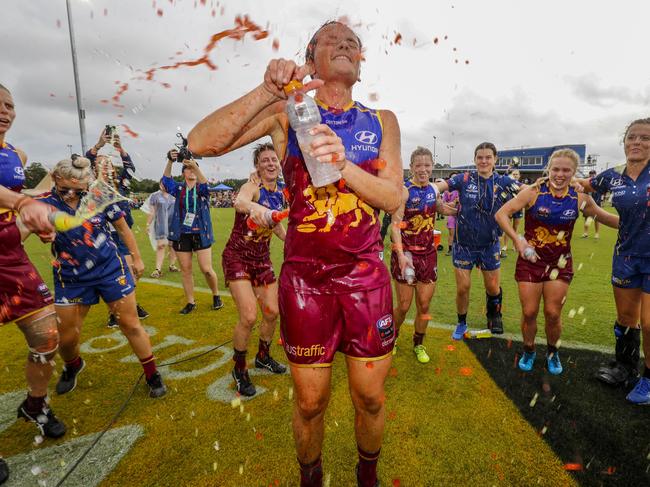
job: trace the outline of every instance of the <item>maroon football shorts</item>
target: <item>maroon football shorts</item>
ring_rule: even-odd
[[[274,283],[276,279],[270,257],[263,260],[257,260],[245,258],[235,252],[225,249],[222,255],[222,266],[227,287],[229,282],[237,280],[246,280],[250,281],[253,287],[261,287]]]
[[[0,324],[6,324],[23,318],[53,304],[53,298],[48,288],[30,261],[21,243],[20,233],[12,214],[0,214]]]
[[[331,366],[335,353],[339,351],[351,358],[363,361],[373,361],[382,359],[390,355],[394,346],[395,334],[392,313],[392,295],[390,282],[381,287],[367,291],[358,291],[345,294],[307,294],[288,287],[280,286],[279,293],[279,305],[281,321],[281,333],[287,358],[294,366],[321,367]]]
[[[424,283],[432,283],[437,281],[437,251],[435,251],[425,254],[419,254],[413,253],[412,256],[415,272],[415,278],[417,282]],[[407,284],[407,281],[402,277],[396,252],[391,252],[391,274],[393,279],[402,284]]]
[[[538,283],[552,280],[550,276],[554,268],[558,270],[557,280],[563,280],[569,283],[573,280],[572,257],[567,258],[565,267],[561,270],[557,265],[557,261],[551,264],[541,261],[534,263],[520,257],[517,259],[515,274],[515,281],[520,282],[531,282]]]

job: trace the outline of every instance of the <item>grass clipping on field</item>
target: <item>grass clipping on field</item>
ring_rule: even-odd
[[[416,362],[410,343],[411,327],[405,325],[386,385],[386,426],[378,473],[383,485],[574,485],[559,460],[500,390],[463,343],[452,342],[447,331],[429,330],[425,343],[432,362],[423,365]],[[215,367],[223,352],[217,352],[172,368],[176,372],[194,372],[194,377],[166,381],[170,392],[163,399],[151,400],[142,384],[116,426],[140,425],[145,432],[101,485],[185,485],[202,486],[297,485],[298,474],[291,428],[292,390],[290,376],[253,376],[254,383],[267,391],[242,404],[213,401],[205,393],[219,378],[227,382],[232,366],[230,359]],[[142,370],[138,364],[119,361],[132,354],[127,344],[110,351],[83,355],[87,363],[75,391],[63,396],[51,395],[51,406],[68,427],[68,434],[59,441],[47,440],[34,447],[35,427],[19,421],[0,434],[1,454],[6,458],[100,431],[117,410]],[[188,351],[230,340],[237,317],[232,299],[226,297],[222,311],[210,311],[210,295],[197,295],[198,310],[187,317],[177,313],[184,304],[182,290],[149,284],[138,285],[138,300],[152,315],[143,323],[158,330],[152,337],[153,345],[164,343],[172,335],[186,339],[157,351],[158,363]],[[339,356],[334,365],[331,399],[325,421],[326,427],[323,460],[326,483],[332,486],[355,485],[354,468],[357,458],[353,427],[354,414],[349,395],[344,360]],[[24,389],[24,341],[15,325],[3,327],[0,353],[4,358],[1,394]],[[83,327],[81,342],[115,332],[105,328],[106,309],[103,305],[93,307]],[[101,338],[93,340],[93,347],[106,349],[121,344],[117,339]],[[283,350],[274,343],[271,355],[286,364]],[[254,330],[249,349],[249,360],[254,356],[258,335]]]

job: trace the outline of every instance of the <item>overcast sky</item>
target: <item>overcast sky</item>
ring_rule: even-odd
[[[432,148],[435,135],[438,162],[449,163],[449,145],[453,145],[452,165],[471,162],[473,148],[482,141],[493,141],[499,148],[586,143],[588,153],[599,154],[600,167],[623,160],[621,137],[628,120],[650,116],[650,67],[647,44],[650,1],[452,1],[345,1],[159,0],[71,0],[89,145],[94,143],[105,124],[125,124],[139,136],[131,137],[120,127],[126,149],[133,155],[140,177],[158,178],[163,170],[164,155],[174,141],[177,125],[186,133],[206,114],[260,84],[267,63],[273,56],[302,60],[305,43],[324,21],[346,16],[363,41],[366,60],[353,96],[363,104],[395,111],[401,125],[403,162],[418,144]],[[18,116],[6,140],[26,150],[30,159],[49,166],[80,147],[65,0],[2,0],[1,60],[0,81],[12,90]],[[242,40],[222,39],[208,57],[218,69],[212,71],[204,65],[155,72],[154,80],[142,80],[145,69],[200,58],[212,34],[234,28],[236,15],[248,15],[251,20],[269,31],[268,37],[259,41],[249,34]],[[244,177],[252,167],[250,147],[201,163],[209,178]],[[116,108],[111,99],[124,82],[129,83]]]

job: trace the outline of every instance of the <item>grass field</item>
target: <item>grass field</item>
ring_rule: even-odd
[[[564,350],[563,357],[567,371],[561,377],[548,377],[539,359],[536,371],[525,377],[513,367],[518,345],[506,339],[453,344],[446,329],[432,328],[425,341],[432,362],[418,365],[408,347],[412,327],[406,326],[387,383],[387,423],[379,470],[383,486],[460,485],[648,485],[650,444],[638,435],[648,429],[648,411],[625,404],[623,391],[608,391],[588,378],[596,364],[605,358],[596,352]],[[196,360],[162,369],[171,392],[164,399],[150,400],[142,383],[117,423],[64,485],[219,486],[296,485],[297,471],[290,424],[292,391],[290,376],[254,375],[259,394],[237,405],[229,376],[232,352],[229,344]],[[52,395],[52,407],[70,428],[65,438],[34,445],[34,428],[13,419],[25,385],[22,370],[25,352],[23,338],[13,325],[0,330],[3,380],[0,384],[0,451],[13,469],[11,485],[54,485],[94,436],[104,428],[126,398],[140,371],[120,333],[105,328],[106,308],[98,305],[91,311],[82,331],[82,353],[88,364],[75,391],[64,396]],[[225,307],[217,312],[209,310],[209,294],[197,293],[198,311],[184,318],[177,313],[184,303],[182,289],[143,282],[138,286],[138,300],[152,315],[146,322],[160,364],[191,356],[230,340],[237,317],[231,298],[224,298]],[[574,266],[578,268],[565,308],[565,341],[611,347],[611,325],[615,317],[608,274],[615,233],[601,228],[601,241],[573,239]],[[334,366],[332,397],[326,418],[324,466],[328,486],[354,486],[353,468],[356,461],[352,408],[348,395],[344,362],[339,357]],[[448,257],[439,255],[439,282],[431,313],[436,323],[455,323],[453,271]],[[514,253],[503,264],[505,331],[518,333],[519,306],[513,279]],[[212,251],[221,283],[220,255],[232,224],[233,210],[214,210],[216,244]],[[484,291],[476,274],[469,318],[471,326],[484,327]],[[26,248],[48,282],[52,282],[47,248],[31,238]],[[144,233],[144,215],[135,211],[136,233],[149,273],[153,266],[153,253]],[[281,261],[281,245],[276,240],[272,248],[276,269]],[[284,362],[284,352],[274,343],[272,354]],[[180,275],[167,273],[163,279],[179,283]],[[569,309],[585,309],[570,320],[567,316]],[[195,270],[196,285],[205,286],[202,276]]]

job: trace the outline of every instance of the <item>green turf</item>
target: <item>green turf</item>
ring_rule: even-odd
[[[570,485],[575,482],[561,467],[567,460],[561,451],[554,452],[539,434],[539,426],[523,410],[510,391],[518,387],[516,380],[503,384],[501,378],[492,379],[465,343],[451,344],[448,331],[432,329],[424,340],[432,359],[426,367],[416,363],[409,347],[411,328],[406,324],[392,372],[387,382],[387,424],[379,471],[384,485]],[[158,402],[148,399],[142,385],[116,426],[140,424],[146,432],[102,485],[157,485],[294,485],[297,477],[290,423],[290,377],[253,377],[254,382],[269,391],[244,404],[244,410],[208,399],[206,392],[220,377],[229,382],[230,361],[193,378],[169,380],[170,394]],[[601,228],[601,241],[573,239],[574,266],[584,263],[573,282],[565,310],[565,340],[611,346],[611,325],[614,315],[608,268],[616,233]],[[59,442],[45,441],[38,449],[100,431],[117,410],[139,373],[139,366],[118,361],[130,354],[127,345],[111,352],[85,355],[89,362],[77,389],[64,397],[53,396],[52,405],[69,426],[70,433]],[[190,345],[174,345],[157,351],[160,363],[180,353],[229,340],[237,317],[231,299],[226,297],[223,311],[209,311],[209,294],[197,293],[198,311],[187,317],[177,315],[184,302],[181,289],[142,283],[138,287],[138,300],[152,315],[144,324],[159,329],[151,342],[161,345],[171,334],[195,341]],[[330,486],[352,485],[355,454],[352,407],[348,395],[344,363],[340,358],[335,362],[332,397],[326,419],[325,472]],[[23,389],[24,340],[15,326],[3,327],[0,345],[4,369],[0,394]],[[431,313],[437,323],[455,323],[453,272],[449,257],[439,254],[439,282]],[[519,309],[513,276],[515,259],[512,252],[503,264],[504,313],[507,332],[518,333]],[[28,424],[16,423],[0,434],[0,452],[6,457],[33,450],[34,431]],[[102,305],[92,309],[82,331],[82,342],[98,336],[95,347],[108,347],[117,343],[103,325],[107,313]],[[215,268],[223,284],[220,257],[232,224],[233,209],[213,210],[217,242],[213,249]],[[47,247],[32,237],[25,246],[47,282],[51,283],[50,257]],[[468,321],[474,326],[483,327],[484,292],[476,271]],[[144,215],[136,210],[134,229],[149,273],[153,267],[153,253],[144,230]],[[190,371],[206,367],[220,358],[221,352],[174,367],[175,371]],[[275,238],[271,254],[277,271],[281,262],[282,244]],[[584,306],[584,312],[571,320],[566,317],[570,309]],[[180,274],[165,273],[164,279],[180,283]],[[195,285],[206,286],[195,266]],[[274,344],[273,354],[283,360],[282,350]]]
[[[600,240],[580,238],[583,220],[579,219],[576,225],[572,246],[575,274],[563,312],[564,323],[563,340],[581,342],[607,346],[612,346],[612,329],[615,313],[610,281],[611,269],[611,258],[617,233],[608,227],[600,226]],[[442,252],[438,256],[438,278],[437,290],[431,305],[431,315],[434,322],[452,324],[456,322],[455,297],[455,284],[451,259]],[[516,255],[510,250],[502,266],[502,286],[504,294],[503,314],[506,332],[519,333],[520,307],[516,284],[513,277]],[[214,266],[222,289],[224,280],[221,265],[221,254],[229,236],[234,216],[234,209],[212,209],[216,243],[212,248]],[[471,327],[481,328],[485,327],[485,294],[480,273],[474,269],[468,321]],[[49,248],[32,236],[26,243],[27,251],[46,281],[51,284],[52,277]],[[146,215],[139,211],[133,211],[135,222],[134,229],[147,271],[147,277],[155,266],[155,258],[145,230]],[[272,241],[272,260],[278,273],[282,260],[282,243],[275,236]],[[205,287],[206,283],[195,262],[194,269],[195,285]],[[163,279],[181,283],[180,273],[165,272]],[[438,221],[437,226],[443,233],[443,242],[446,242],[446,229],[443,221]],[[390,264],[390,248],[386,243],[385,262]],[[573,318],[567,318],[571,308],[577,312]],[[576,314],[580,307],[584,307],[583,314]],[[180,309],[184,304],[181,299],[177,305]],[[413,318],[414,313],[412,309],[408,317]],[[581,263],[583,268],[577,270]]]
[[[416,363],[408,345],[410,330],[407,326],[386,387],[387,426],[379,473],[384,485],[420,486],[425,485],[573,485],[556,456],[491,379],[464,343],[452,345],[444,330],[432,330],[425,341],[432,359],[426,367]],[[290,425],[291,405],[289,398],[290,376],[254,377],[255,384],[269,389],[240,408],[207,399],[206,389],[220,377],[228,375],[231,365],[230,361],[219,368],[193,378],[169,380],[169,396],[159,400],[149,399],[142,385],[116,426],[139,424],[144,427],[144,435],[102,484],[108,486],[134,485],[151,486],[175,485],[214,486],[296,485],[297,473]],[[124,364],[118,361],[129,354],[128,345],[117,350],[98,354],[84,354],[88,364],[75,391],[63,396],[52,396],[52,408],[69,425],[70,433],[57,443],[99,431],[117,410],[141,370],[137,364]],[[195,340],[192,345],[175,345],[157,352],[160,361],[197,347],[218,344],[229,339],[236,316],[232,300],[226,297],[222,311],[210,311],[206,302],[192,315],[180,318],[176,311],[182,296],[182,290],[141,283],[138,300],[152,312],[145,324],[159,329],[152,340],[155,345],[171,334]],[[326,418],[324,457],[325,472],[331,486],[354,486],[353,469],[356,458],[353,430],[353,412],[348,394],[344,363],[339,356],[334,367],[332,397]],[[3,379],[0,393],[23,389],[24,339],[14,325],[2,328]],[[35,429],[21,421],[0,434],[0,448],[4,457],[49,446],[56,442],[47,440],[37,448],[32,445]],[[99,305],[92,309],[82,331],[82,341],[114,333],[103,326],[106,311]],[[173,368],[190,372],[208,365],[222,356],[217,352]],[[96,348],[113,346],[115,341],[103,337],[93,343]],[[271,351],[277,358],[284,359],[281,349],[275,343]]]

